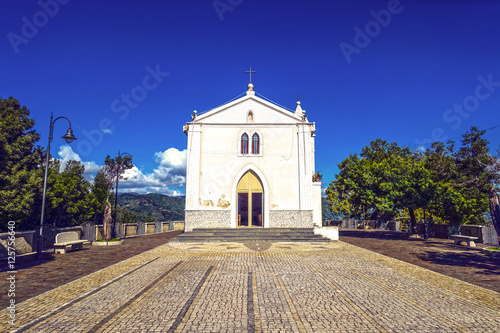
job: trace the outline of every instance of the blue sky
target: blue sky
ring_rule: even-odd
[[[250,66],[258,72],[252,77],[256,92],[294,110],[298,94],[310,121],[316,122],[316,169],[322,171],[326,184],[334,179],[338,162],[379,138],[416,149],[431,141],[458,138],[473,125],[485,130],[500,124],[500,3],[496,1],[391,0],[387,1],[256,1],[243,0],[109,1],[57,0],[25,1],[3,0],[0,27],[0,97],[13,96],[29,108],[41,136],[40,145],[47,146],[50,112],[71,119],[77,141],[68,146],[60,138],[68,128],[63,119],[56,122],[51,154],[62,159],[76,158],[85,162],[90,174],[103,164],[106,155],[116,156],[118,150],[132,154],[137,167],[120,186],[124,191],[184,194],[185,152],[188,140],[181,129],[194,109],[200,112],[216,107],[245,91],[249,76],[244,73]],[[494,150],[500,145],[499,127],[488,131],[486,136]]]

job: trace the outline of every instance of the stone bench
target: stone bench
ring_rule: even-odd
[[[478,239],[478,237],[467,236],[459,235],[452,235],[451,234],[450,239],[454,240],[454,244],[459,245],[463,242],[466,242],[469,247],[476,247],[476,245],[474,241]]]
[[[55,253],[59,253],[64,254],[66,253],[66,247],[71,246],[73,250],[83,250],[83,244],[88,240],[80,240],[78,232],[73,231],[58,233],[55,240],[54,249]]]

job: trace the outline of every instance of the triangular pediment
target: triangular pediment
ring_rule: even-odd
[[[254,123],[265,124],[272,124],[301,123],[305,121],[302,118],[290,111],[257,96],[249,94],[199,115],[192,122],[197,123],[225,124],[229,123],[234,124]],[[251,116],[248,115],[251,111]]]

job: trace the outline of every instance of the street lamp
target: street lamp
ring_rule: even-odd
[[[67,120],[69,124],[69,127],[66,134],[62,137],[68,144],[77,139],[74,137],[73,132],[71,128],[71,123],[68,118],[64,117],[59,117],[53,120],[53,113],[51,112],[49,133],[48,146],[47,146],[45,171],[43,192],[42,201],[42,207],[40,225],[40,232],[38,240],[37,253],[37,259],[41,260],[42,256],[43,246],[43,229],[45,209],[46,195],[48,172],[50,157],[50,145],[53,138],[53,131],[54,123],[59,119],[63,118]]]
[[[114,208],[114,213],[113,224],[111,227],[111,237],[114,238],[115,236],[115,231],[117,215],[117,211],[118,191],[118,184],[123,165],[123,161],[121,160],[119,164],[117,162],[116,181],[115,197]],[[132,157],[130,154],[125,152],[120,154],[119,150],[117,159],[120,158],[125,155],[129,157],[131,159],[126,161],[126,166],[130,166]]]

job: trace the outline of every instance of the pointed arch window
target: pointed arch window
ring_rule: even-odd
[[[258,134],[256,132],[252,137],[252,154],[259,154],[260,150],[259,151],[260,145],[260,139]]]
[[[241,137],[241,154],[248,154],[249,150],[249,138],[247,134],[245,132]]]

